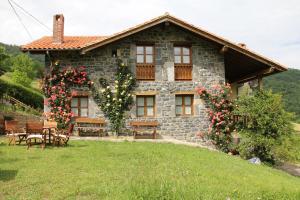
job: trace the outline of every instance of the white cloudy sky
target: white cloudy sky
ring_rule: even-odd
[[[117,32],[167,12],[175,16],[223,37],[233,41],[246,43],[249,48],[273,59],[291,68],[300,68],[300,0],[294,0],[204,0],[148,0],[144,1],[140,0],[12,0],[20,5],[48,26],[52,28],[52,16],[57,13],[63,13],[65,17],[65,35],[105,35]],[[14,14],[7,0],[0,0],[0,42],[19,45],[31,42],[30,38]],[[37,39],[45,35],[52,35],[49,31],[33,20],[16,7],[17,11],[32,35],[33,39]]]

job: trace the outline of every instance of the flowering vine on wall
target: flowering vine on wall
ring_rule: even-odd
[[[95,100],[111,123],[112,129],[118,136],[120,130],[124,124],[125,116],[125,111],[129,110],[130,106],[133,102],[133,97],[131,93],[134,88],[136,81],[128,66],[123,63],[122,60],[118,59],[117,64],[117,71],[115,75],[115,81],[113,86],[111,86],[106,79],[102,78],[99,79],[99,82],[102,88],[100,92],[93,87],[94,98]]]
[[[50,69],[50,73],[45,77],[44,82],[43,89],[45,96],[45,104],[50,108],[50,112],[45,115],[49,119],[55,120],[58,124],[58,128],[63,129],[67,127],[70,122],[73,115],[71,111],[71,107],[70,105],[72,97],[72,87],[85,86],[91,87],[93,82],[89,80],[88,75],[87,77],[86,67],[83,66],[75,68],[73,67],[65,67],[64,69],[60,69],[59,63],[57,61],[55,64],[51,65]]]
[[[195,89],[200,96],[200,98],[204,99],[208,106],[208,112],[210,123],[208,134],[209,138],[212,139],[213,143],[221,150],[225,152],[230,152],[230,145],[232,141],[232,136],[231,134],[234,128],[233,114],[232,113],[234,106],[232,102],[229,97],[232,92],[229,83],[224,85],[213,85],[211,91],[205,88],[200,86]]]

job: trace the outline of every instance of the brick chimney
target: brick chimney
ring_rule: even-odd
[[[55,16],[54,14],[53,21],[53,43],[62,44],[64,39],[64,18],[63,14],[56,14]]]

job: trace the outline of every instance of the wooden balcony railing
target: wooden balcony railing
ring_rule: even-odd
[[[141,65],[137,65],[136,68],[136,79],[139,80],[155,80],[155,66],[153,65],[149,65],[143,64]]]
[[[192,65],[175,65],[175,80],[188,80],[186,81],[192,80]]]

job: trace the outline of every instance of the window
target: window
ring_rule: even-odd
[[[152,46],[144,46],[138,45],[136,50],[137,56],[136,74],[136,78],[139,80],[154,80],[155,78],[154,51],[154,47]]]
[[[137,96],[136,98],[137,112],[137,116],[140,117],[154,116],[155,114],[155,96]]]
[[[191,52],[190,47],[176,46],[174,48],[174,54],[175,72],[175,80],[192,80],[192,71]]]
[[[73,97],[71,101],[71,109],[74,115],[75,116],[84,117],[88,117],[88,97]]]
[[[193,113],[193,95],[176,95],[175,99],[176,103],[176,114],[177,116],[186,115],[192,115]]]

